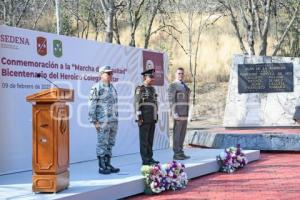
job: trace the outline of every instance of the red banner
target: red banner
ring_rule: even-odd
[[[144,71],[150,69],[155,69],[155,73],[154,74],[155,78],[154,85],[159,86],[163,86],[164,84],[164,70],[163,66],[164,66],[163,54],[161,53],[152,52],[148,51],[143,51],[143,69]]]

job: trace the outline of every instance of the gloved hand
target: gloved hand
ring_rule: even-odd
[[[143,119],[139,119],[141,120],[138,120],[138,126],[141,126],[143,123]]]
[[[179,117],[179,116],[176,112],[175,114],[174,112],[173,117],[175,120],[180,118]]]

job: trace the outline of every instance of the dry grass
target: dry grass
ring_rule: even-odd
[[[228,81],[229,71],[233,54],[237,54],[241,52],[239,48],[239,45],[231,28],[230,21],[225,18],[218,21],[212,26],[205,30],[203,32],[200,39],[200,43],[197,62],[197,74],[196,79],[201,82],[224,81]],[[165,47],[163,49],[168,53],[169,57],[170,66],[169,71],[170,73],[169,78],[173,78],[174,71],[178,66],[185,68],[186,72],[190,72],[189,65],[189,61],[188,57],[174,39],[169,36],[161,35],[156,35],[152,38],[152,42],[150,48],[157,49],[161,50],[161,46]],[[183,39],[181,44],[186,44],[187,36],[183,34],[181,37]],[[187,80],[191,81],[190,73],[186,73],[187,75]],[[193,49],[197,48],[194,44]],[[180,24],[177,25],[180,27]]]
[[[213,82],[217,81],[220,82],[227,81],[229,76],[229,71],[233,54],[240,54],[241,51],[229,18],[221,18],[215,23],[204,30],[201,35],[197,64],[196,80],[200,82]],[[157,50],[168,54],[169,58],[169,78],[173,80],[173,74],[177,67],[182,67],[186,69],[186,72],[190,72],[189,65],[189,60],[187,55],[173,38],[167,34],[162,32],[157,32],[157,34],[152,35],[150,42],[149,49]],[[124,19],[120,23],[121,27],[119,31],[122,45],[128,45],[130,41],[130,29],[128,25],[128,21]],[[187,31],[178,16],[174,15],[175,27],[183,33],[177,36],[186,49],[188,40]],[[136,32],[136,47],[144,47],[144,35],[145,27],[147,23],[142,21]],[[54,27],[50,25],[54,23],[53,19],[46,16],[43,16],[38,23],[44,27],[49,27],[46,31],[51,32]],[[268,52],[271,52],[275,42],[273,38],[268,38]],[[193,33],[197,35],[197,24],[200,20],[200,16],[194,18],[194,26]],[[98,34],[98,41],[105,41],[105,33],[104,30]],[[95,40],[95,31],[91,27],[88,39]],[[153,31],[162,24],[158,24],[161,19],[157,18],[153,25]],[[192,79],[190,73],[186,73],[187,74],[186,78],[190,83]],[[255,47],[257,53],[259,50],[258,43]],[[53,15],[53,11],[48,11],[49,15]],[[187,20],[187,15],[183,16],[184,20]],[[73,25],[75,29],[75,21],[73,20]],[[193,41],[194,44],[197,42]],[[193,47],[195,50],[195,45]]]
[[[228,83],[226,82],[211,82],[209,83],[203,83],[199,84],[196,90],[196,99],[195,104],[192,108],[192,121],[190,126],[195,127],[195,126],[200,127],[217,126],[221,126],[223,122],[223,119],[226,102]]]
[[[204,30],[201,36],[197,64],[197,72],[196,78],[197,82],[204,82],[227,81],[229,76],[229,70],[233,54],[241,53],[239,46],[232,29],[230,22],[227,18],[222,18],[213,25]],[[169,80],[173,79],[174,72],[178,66],[185,68],[187,76],[186,77],[187,81],[192,82],[189,66],[189,59],[182,49],[174,39],[166,33],[159,32],[153,35],[150,41],[149,49],[157,50],[168,54],[169,60]],[[136,33],[136,47],[144,47],[144,39],[145,23],[142,23]],[[130,41],[130,28],[127,26],[123,26],[120,30],[120,37],[122,45],[128,45]],[[180,42],[187,48],[187,31],[183,29],[182,21],[178,20],[175,26],[182,31],[182,35],[179,35]],[[98,41],[104,41],[105,35],[104,30],[98,34]],[[90,32],[88,38],[91,40],[95,40],[95,33]],[[157,19],[153,27],[154,31],[159,25],[159,19]],[[193,31],[196,35],[197,30],[196,23]],[[44,23],[48,23],[49,19],[43,19]],[[194,19],[199,21],[199,17]],[[194,45],[192,49],[196,49]]]
[[[233,54],[237,54],[241,53],[239,46],[232,29],[230,22],[226,17],[218,21],[212,26],[204,30],[201,36],[197,64],[197,81],[203,82],[222,81],[228,81],[229,71]],[[149,49],[152,49],[167,53],[169,58],[169,78],[173,79],[174,72],[178,66],[185,68],[187,76],[187,80],[191,81],[189,66],[189,60],[187,55],[173,38],[165,33],[160,32],[152,36],[149,47]],[[130,41],[130,29],[127,27],[120,30],[121,42],[124,45],[128,45]],[[143,47],[144,43],[144,30],[142,26],[136,31],[136,47]],[[187,37],[185,29],[181,28],[183,34],[178,36],[180,38],[180,42],[187,48]],[[99,36],[99,41],[104,39],[104,33],[102,32]],[[153,30],[159,26],[158,21],[154,25]],[[179,20],[177,27],[183,27]],[[95,39],[91,33],[89,39]],[[196,34],[196,26],[194,31]],[[194,45],[192,49],[196,49]]]

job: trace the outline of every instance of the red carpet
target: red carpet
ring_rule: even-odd
[[[144,195],[137,195],[127,199],[141,199],[162,200],[187,199],[208,200],[212,199],[221,200],[287,200],[300,200],[300,153],[262,153],[260,160],[249,164],[245,168],[238,171],[233,174],[229,174],[217,173],[194,179],[189,182],[188,187],[182,190],[173,192],[166,192],[159,195],[154,195],[150,196]]]

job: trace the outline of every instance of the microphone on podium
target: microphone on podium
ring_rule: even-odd
[[[41,73],[37,73],[36,76],[38,78],[42,77],[43,78],[53,85],[57,88],[60,88],[50,80],[45,77],[43,77]]]

